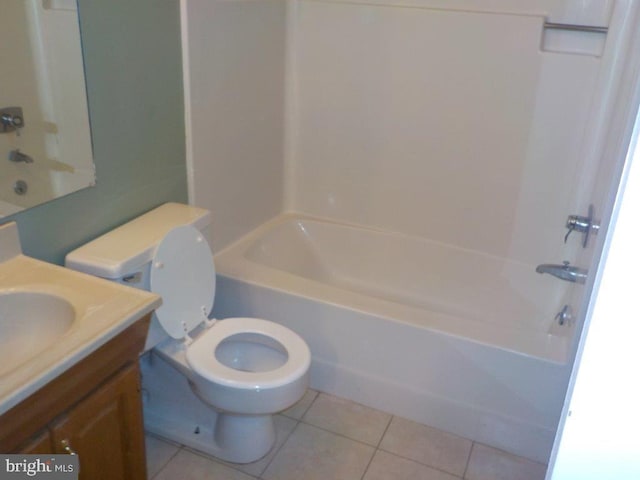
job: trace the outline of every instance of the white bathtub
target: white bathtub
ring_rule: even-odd
[[[563,400],[570,368],[567,363],[572,327],[559,327],[552,322],[559,297],[557,283],[535,273],[533,267],[413,237],[290,214],[285,214],[267,223],[216,255],[218,282],[214,314],[220,318],[228,316],[257,316],[274,320],[298,332],[309,343],[313,356],[311,381],[312,387],[470,438],[539,461],[547,462]]]

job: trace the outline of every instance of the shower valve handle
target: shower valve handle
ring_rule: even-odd
[[[573,215],[569,215],[565,225],[568,231],[564,238],[564,243],[566,243],[571,233],[577,231],[583,234],[582,244],[583,248],[587,247],[589,237],[592,233],[595,234],[599,229],[600,225],[594,219],[594,209],[593,205],[589,205],[588,214],[587,216]]]
[[[567,221],[566,227],[568,230],[564,238],[564,243],[566,244],[570,235],[575,229],[575,224],[573,223],[571,223],[571,217],[575,217],[570,215]]]
[[[15,131],[19,135],[19,130],[25,126],[23,112],[21,107],[5,107],[0,109],[0,124],[1,128],[0,133],[7,133]]]

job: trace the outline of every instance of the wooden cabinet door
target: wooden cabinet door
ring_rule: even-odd
[[[53,449],[49,429],[45,429],[34,436],[19,448],[17,449],[16,453],[27,454],[46,454],[53,453]]]
[[[143,428],[140,395],[139,373],[137,364],[132,364],[119,372],[102,386],[74,407],[52,426],[52,438],[56,453],[75,453],[79,456],[80,470],[80,480],[146,480],[146,475]]]

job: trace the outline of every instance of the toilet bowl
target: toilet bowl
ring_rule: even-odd
[[[308,385],[310,351],[304,340],[291,330],[271,321],[255,318],[230,318],[218,321],[209,318],[215,293],[215,269],[210,249],[201,231],[184,218],[192,218],[194,206],[167,204],[130,222],[133,226],[117,229],[69,254],[66,265],[90,273],[118,272],[118,281],[140,288],[146,288],[162,296],[163,304],[156,310],[152,324],[157,342],[152,342],[151,353],[141,360],[145,426],[147,430],[230,462],[245,463],[254,461],[267,454],[275,442],[273,415],[296,403],[304,394]],[[113,258],[104,259],[110,243],[119,252],[124,244],[137,245],[143,252],[128,247],[119,267]],[[127,236],[137,232],[137,236],[128,240]],[[101,271],[100,262],[106,263]]]
[[[186,356],[187,363],[195,374],[192,378],[192,389],[205,402],[222,411],[252,414],[266,414],[280,411],[298,401],[306,390],[307,373],[309,366],[309,350],[303,340],[289,329],[269,321],[253,318],[232,318],[219,322],[187,349]]]

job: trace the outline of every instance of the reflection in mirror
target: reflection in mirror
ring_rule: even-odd
[[[93,165],[85,83],[76,0],[0,0],[0,30],[5,41],[0,42],[1,87],[0,92],[0,218],[95,184],[95,170]]]

